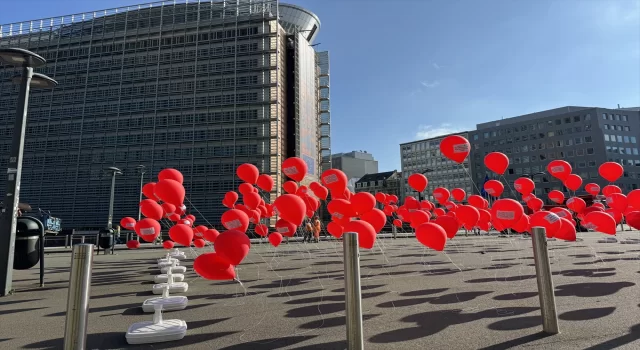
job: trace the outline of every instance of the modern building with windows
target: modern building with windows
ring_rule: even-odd
[[[490,122],[478,124],[476,130],[469,133],[472,146],[471,156],[474,179],[480,188],[486,177],[493,178],[496,174],[491,174],[484,165],[484,156],[490,152],[497,151],[505,153],[510,159],[511,163],[505,174],[506,180],[511,184],[520,176],[531,176],[536,183],[535,195],[548,202],[547,194],[552,190],[558,190],[569,193],[562,183],[546,173],[546,166],[551,160],[561,159],[571,163],[574,172],[583,178],[583,183],[596,182],[602,187],[608,183],[598,175],[598,166],[607,161],[618,162],[624,166],[624,176],[615,183],[626,191],[638,188],[640,181],[640,158],[638,140],[640,136],[640,113],[636,108],[620,109],[610,109],[595,107],[568,106]],[[510,190],[506,188],[503,196],[515,197]],[[583,187],[577,194],[586,194]]]
[[[346,174],[348,179],[359,179],[366,174],[377,173],[378,171],[378,161],[374,159],[373,155],[365,151],[351,151],[353,152],[339,153],[331,155],[331,163],[333,168],[341,170]]]
[[[216,224],[224,210],[221,201],[225,192],[236,189],[240,181],[235,175],[235,168],[242,163],[252,163],[275,179],[272,201],[278,193],[284,180],[280,170],[283,159],[292,156],[302,157],[309,166],[308,179],[315,180],[327,165],[322,158],[330,153],[329,56],[327,52],[316,52],[313,43],[320,28],[320,21],[316,15],[305,9],[273,0],[195,1],[178,0],[153,3],[4,25],[0,25],[0,46],[25,48],[47,58],[47,66],[36,70],[57,80],[59,84],[54,90],[32,91],[29,106],[21,195],[21,200],[34,206],[51,210],[65,228],[103,228],[107,220],[110,182],[103,169],[114,165],[125,173],[117,178],[114,218],[137,215],[140,189],[139,164],[146,167],[145,182],[153,181],[162,168],[173,167],[183,172],[187,198],[184,203],[200,222]],[[0,168],[7,165],[18,90],[9,80],[19,71],[0,66]]]
[[[456,163],[443,156],[440,151],[440,142],[446,137],[452,135],[457,135],[469,138],[469,131],[451,134],[400,144],[401,162],[401,169],[403,181],[403,187],[402,196],[403,200],[406,196],[416,196],[417,194],[408,184],[408,178],[411,174],[418,173],[425,174],[429,180],[427,188],[420,198],[434,200],[432,195],[433,189],[440,187],[444,187],[450,190],[454,188],[461,188],[470,194],[473,190],[472,177],[470,177],[473,172],[468,158],[461,164]]]
[[[374,195],[379,192],[382,192],[389,195],[395,195],[400,198],[402,190],[402,175],[396,170],[393,171],[363,175],[359,180],[355,182],[355,192],[368,192]]]

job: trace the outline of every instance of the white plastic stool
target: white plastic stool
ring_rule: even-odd
[[[184,282],[174,282],[172,271],[171,270],[167,272],[167,282],[163,283],[155,284],[152,289],[153,294],[162,294],[165,287],[168,286],[169,292],[183,293],[188,290],[188,283]]]
[[[132,324],[128,329],[126,336],[127,344],[145,344],[163,342],[182,339],[186,335],[187,329],[186,321],[177,319],[163,320],[162,317],[163,304],[156,304],[154,307],[154,312],[153,321],[145,321]]]
[[[154,277],[154,283],[166,283],[168,280],[168,275],[166,274],[160,274],[155,276]],[[174,282],[180,282],[184,281],[184,274],[178,273],[173,273],[173,278]]]
[[[161,305],[163,310],[168,311],[181,310],[185,309],[188,303],[188,298],[185,296],[169,296],[169,289],[168,285],[163,288],[162,296],[158,297],[150,298],[144,301],[142,305],[143,312],[154,312],[156,305]]]
[[[174,273],[185,273],[186,271],[186,267],[184,266],[167,266],[161,268],[161,273],[165,274],[170,270]]]
[[[179,260],[183,260],[186,259],[186,254],[178,249],[177,248],[172,252],[170,254],[171,257]]]

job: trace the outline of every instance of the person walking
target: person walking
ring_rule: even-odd
[[[313,223],[313,232],[316,244],[317,243],[319,243],[319,239],[321,230],[321,224],[319,218],[316,216],[314,216]]]
[[[312,233],[313,231],[313,227],[311,222],[310,220],[306,222],[303,239],[303,243],[307,241],[308,239],[308,242],[311,242]]]

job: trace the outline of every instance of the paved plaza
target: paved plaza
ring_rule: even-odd
[[[541,334],[541,320],[530,239],[519,236],[460,236],[451,241],[443,253],[425,249],[413,238],[379,240],[373,250],[361,252],[365,349],[498,349],[519,348],[544,349],[639,349],[640,343],[640,244],[597,243],[605,235],[586,232],[578,242],[549,241],[561,334],[547,337]],[[138,348],[143,349],[345,349],[345,341],[342,242],[324,241],[318,244],[290,243],[274,248],[266,244],[254,244],[249,255],[239,267],[239,278],[243,283],[206,281],[195,275],[192,270],[187,272],[189,306],[186,310],[164,313],[164,318],[178,318],[187,321],[189,331],[182,341],[139,346],[128,346],[124,336],[129,324],[152,319],[151,314],[142,314],[140,305],[151,293],[153,275],[159,273],[156,261],[165,252],[160,249],[116,250],[117,255],[95,256],[88,328],[88,349]],[[70,253],[47,253],[45,288],[37,288],[38,268],[14,272],[16,295],[0,298],[0,347],[4,349],[62,349],[68,284]],[[640,238],[640,232],[620,232],[619,238]]]

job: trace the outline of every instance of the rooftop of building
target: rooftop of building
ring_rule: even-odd
[[[440,140],[448,136],[455,135],[465,136],[471,131],[460,131],[462,132],[457,132],[431,137],[432,138],[421,139],[413,141],[402,143],[399,145],[406,145],[428,141]]]
[[[364,183],[372,181],[376,181],[385,180],[397,173],[397,169],[392,171],[384,172],[370,174],[366,174],[357,181],[356,183]]]

